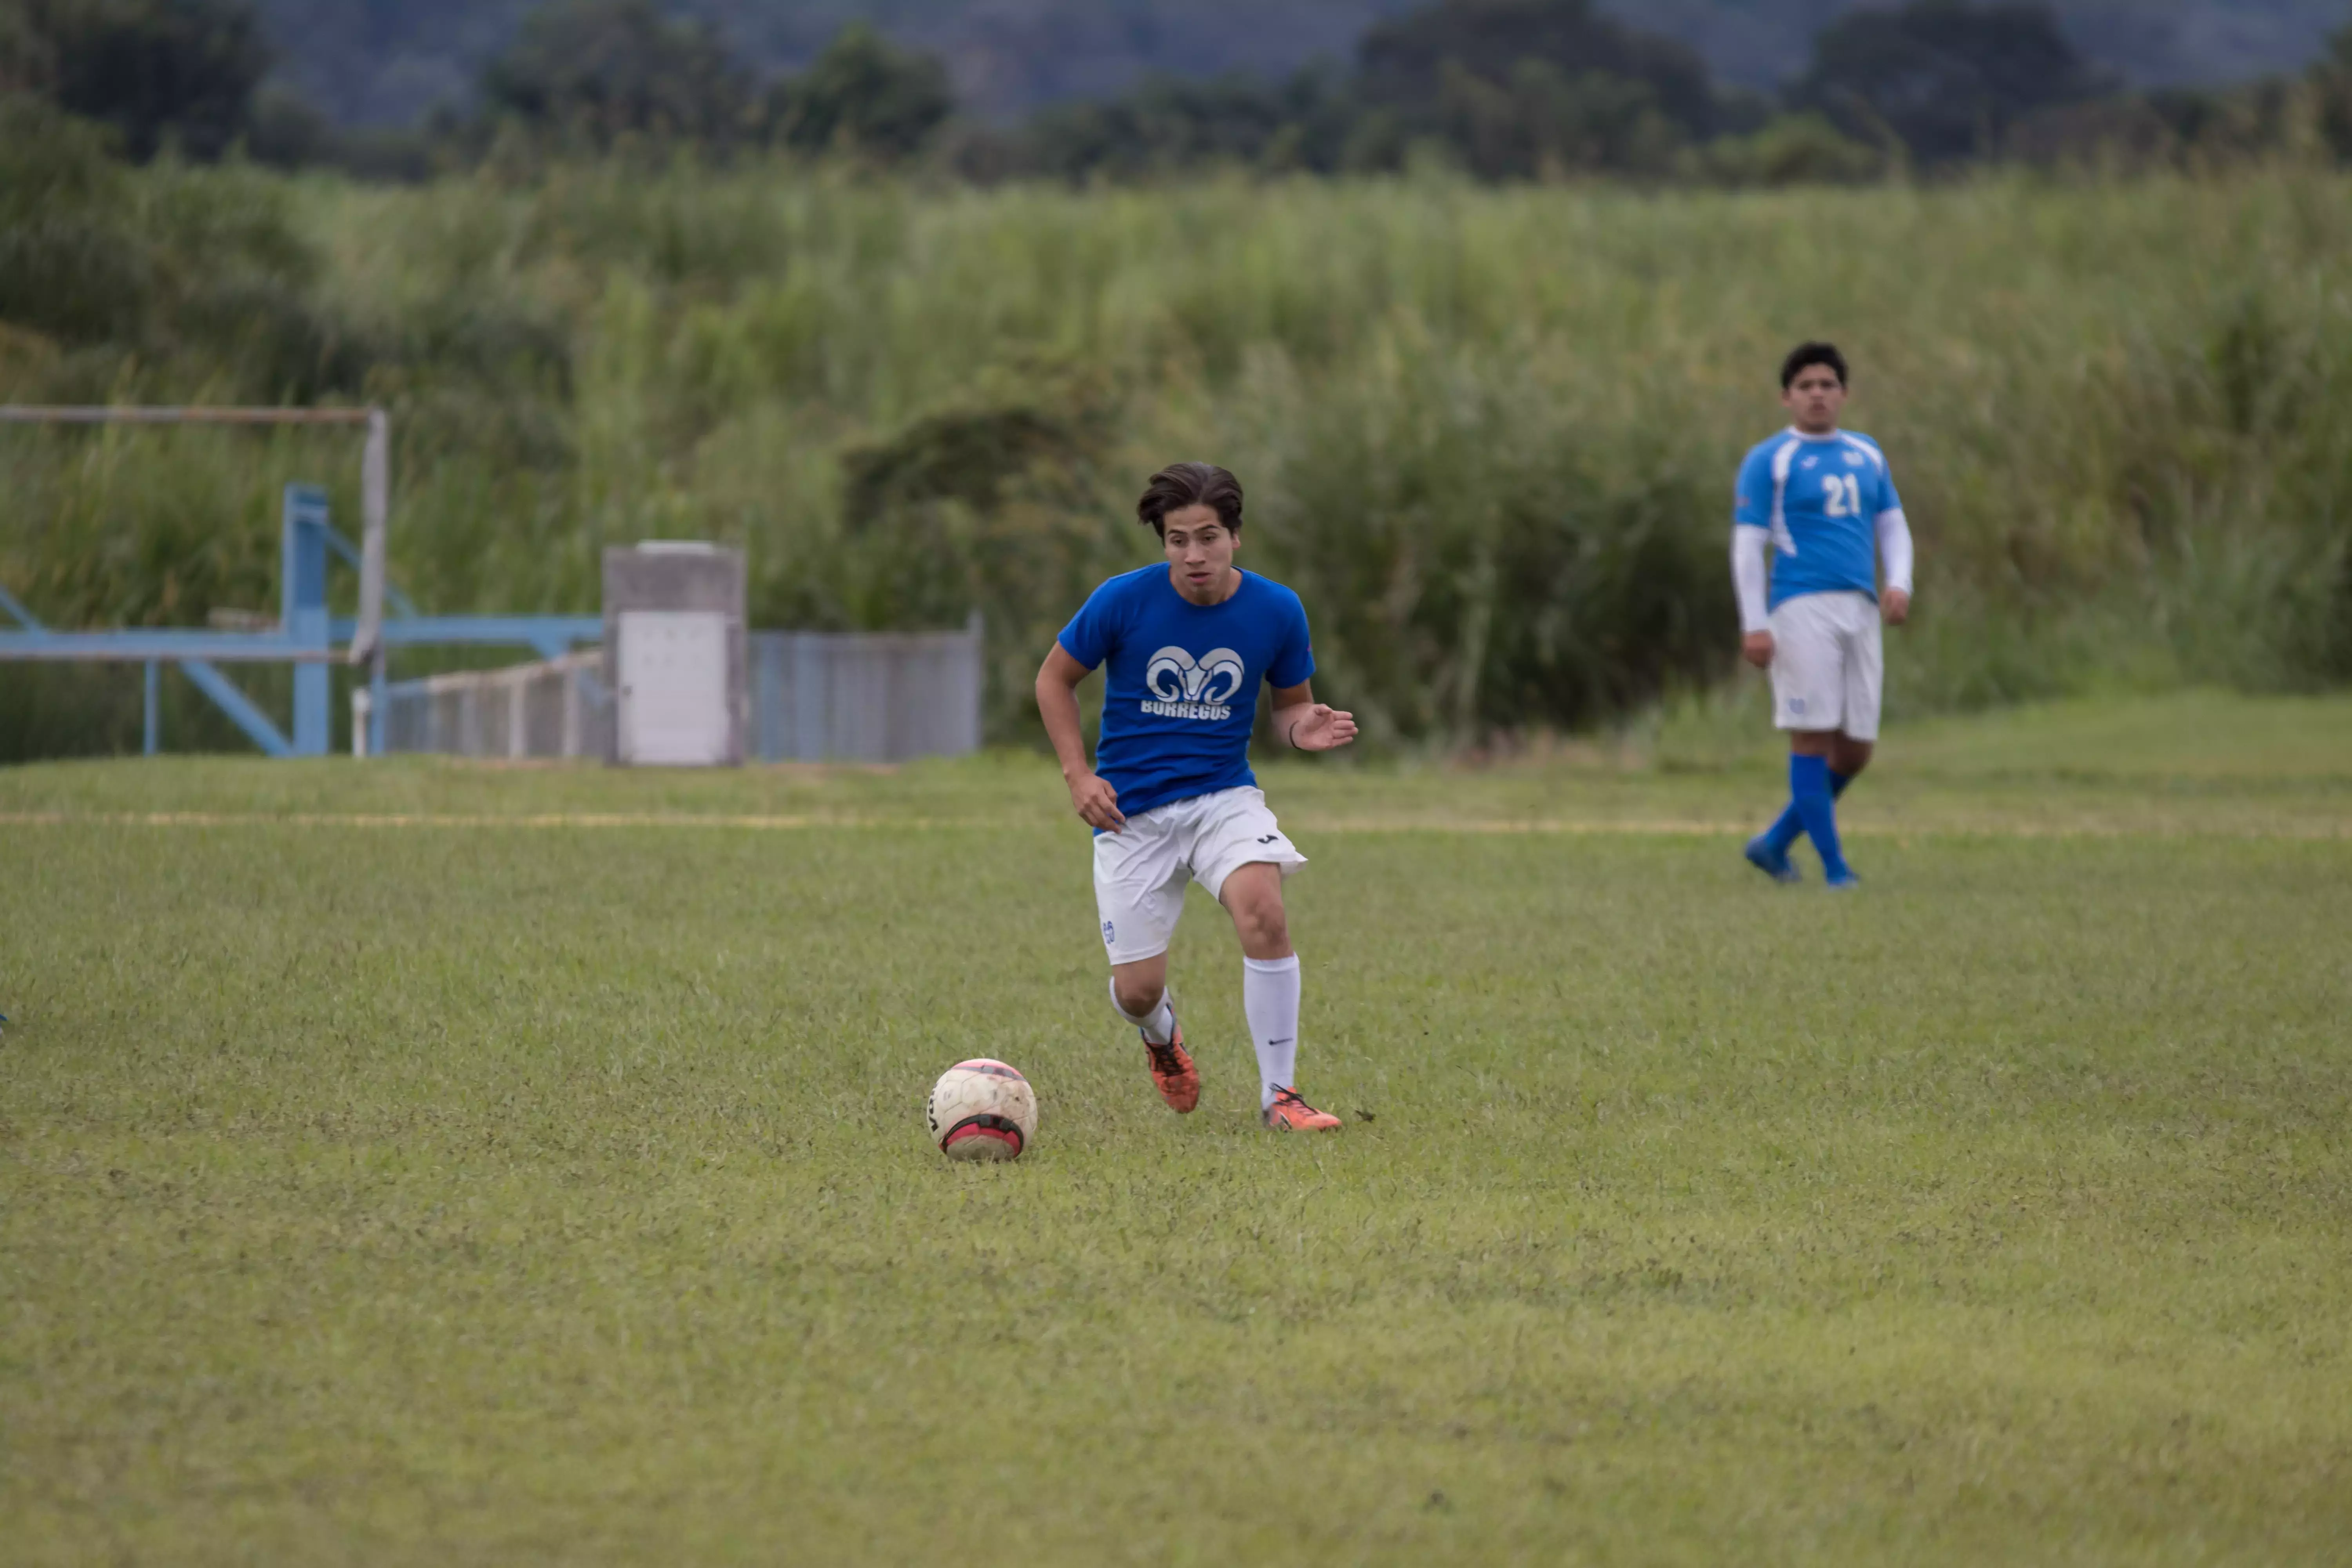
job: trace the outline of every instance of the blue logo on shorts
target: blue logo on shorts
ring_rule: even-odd
[[[1112,944],[1115,941],[1115,926],[1112,921],[1107,921],[1102,923],[1103,937],[1107,945]]]

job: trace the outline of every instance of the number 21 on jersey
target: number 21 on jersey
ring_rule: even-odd
[[[1855,475],[1832,473],[1825,477],[1827,494],[1826,514],[1832,519],[1862,515],[1863,507],[1859,480]]]

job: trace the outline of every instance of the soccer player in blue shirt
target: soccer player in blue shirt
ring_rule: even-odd
[[[1811,837],[1832,889],[1859,886],[1839,846],[1833,802],[1870,762],[1879,725],[1884,678],[1880,622],[1899,626],[1909,615],[1913,584],[1913,543],[1886,459],[1874,440],[1839,427],[1848,391],[1848,365],[1834,345],[1809,342],[1790,353],[1782,368],[1783,402],[1792,415],[1792,425],[1750,451],[1738,479],[1731,553],[1746,660],[1770,672],[1777,727],[1790,733],[1790,804],[1776,822],[1746,847],[1747,859],[1780,882],[1801,880],[1788,854],[1800,837]],[[1878,571],[1883,559],[1885,590],[1880,595]]]
[[[1255,782],[1247,759],[1260,680],[1273,688],[1273,730],[1296,750],[1323,752],[1348,744],[1358,732],[1352,716],[1315,701],[1309,686],[1314,666],[1305,610],[1292,590],[1234,565],[1243,526],[1243,488],[1228,470],[1189,461],[1154,474],[1137,511],[1159,533],[1167,561],[1105,582],[1060,634],[1036,678],[1036,700],[1078,816],[1095,829],[1094,879],[1116,1010],[1141,1031],[1150,1071],[1166,1104],[1181,1114],[1197,1106],[1201,1082],[1166,992],[1167,952],[1190,882],[1197,880],[1231,915],[1244,954],[1244,1007],[1260,1066],[1262,1121],[1271,1130],[1337,1130],[1339,1119],[1307,1105],[1295,1087],[1302,973],[1288,934],[1281,884],[1307,860],[1284,835]],[[1108,667],[1097,754],[1088,766],[1075,689],[1098,666]]]

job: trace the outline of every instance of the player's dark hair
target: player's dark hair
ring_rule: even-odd
[[[1781,369],[1781,384],[1784,392],[1790,389],[1799,375],[1807,368],[1817,365],[1826,366],[1834,372],[1842,387],[1850,385],[1848,364],[1843,355],[1833,344],[1823,342],[1809,342],[1800,345],[1788,355]]]
[[[1244,493],[1239,480],[1227,469],[1203,462],[1187,461],[1170,465],[1153,475],[1137,507],[1138,517],[1163,536],[1167,513],[1197,504],[1211,507],[1228,531],[1238,531],[1243,523]]]

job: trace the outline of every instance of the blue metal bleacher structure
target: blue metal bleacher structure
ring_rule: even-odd
[[[337,556],[366,575],[366,549],[355,546],[332,528],[323,489],[291,483],[284,490],[281,534],[280,617],[275,631],[151,628],[80,631],[51,630],[0,584],[0,610],[17,623],[17,630],[0,629],[0,661],[133,662],[145,664],[144,750],[153,755],[160,748],[160,677],[163,665],[174,665],[268,756],[323,756],[330,751],[332,723],[331,666],[344,662],[367,664],[380,726],[388,649],[395,647],[521,647],[553,659],[577,645],[601,643],[604,632],[602,616],[425,616],[379,572],[381,596],[392,612],[371,617],[365,594],[360,618],[334,617],[330,609],[329,572]],[[253,424],[293,421],[269,417],[310,411],[239,410],[54,410],[0,407],[0,423],[93,423],[123,412],[182,416],[169,422]],[[279,726],[218,668],[232,663],[285,663],[294,668],[290,733]],[[370,462],[380,475],[383,417],[379,411],[333,411],[341,424],[370,420]],[[382,562],[381,501],[372,508],[368,545]],[[383,755],[381,735],[372,737],[367,754]],[[373,474],[369,483],[380,496],[383,481]]]

